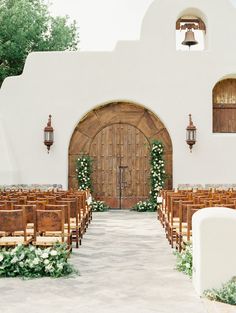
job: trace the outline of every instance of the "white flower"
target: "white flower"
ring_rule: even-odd
[[[47,259],[45,259],[44,262],[45,265],[48,265],[49,264],[49,260]]]
[[[47,254],[49,253],[44,252],[41,256],[43,259],[47,259],[49,255]]]
[[[56,256],[58,254],[56,250],[53,250],[49,253],[53,256]]]
[[[186,263],[186,268],[190,268],[190,266],[191,268],[190,263]]]
[[[53,267],[52,264],[48,264],[45,268],[45,269],[47,272],[50,271],[48,272],[52,271]]]
[[[25,255],[26,254],[22,253],[21,254],[19,258],[20,261],[24,259]]]
[[[57,265],[58,269],[62,270],[63,268],[63,264],[62,263],[58,263]]]
[[[36,259],[35,257],[32,263],[35,265],[38,265],[40,260],[38,260],[40,259],[36,257]]]
[[[15,248],[11,250],[10,255],[14,255],[17,250],[17,247],[15,247]]]
[[[36,255],[37,255],[41,256],[42,254],[42,250],[38,248],[36,251]]]
[[[14,256],[14,257],[11,261],[12,264],[15,264],[18,260],[17,256]]]
[[[0,254],[0,262],[4,259],[4,255],[2,254]]]

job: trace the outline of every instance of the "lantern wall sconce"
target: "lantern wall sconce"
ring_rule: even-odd
[[[48,153],[49,153],[50,148],[52,145],[54,141],[54,132],[53,134],[54,130],[53,127],[51,125],[51,117],[52,117],[50,114],[48,120],[47,125],[44,129],[44,143],[47,147]]]
[[[193,123],[192,121],[192,117],[190,113],[189,115],[189,124],[186,129],[186,141],[189,146],[190,150],[190,152],[192,152],[192,148],[193,146],[196,142],[196,128]]]

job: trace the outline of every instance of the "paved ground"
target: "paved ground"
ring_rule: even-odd
[[[104,213],[96,213],[88,231],[83,240],[83,244],[79,251],[75,249],[71,261],[79,268],[81,275],[75,278],[63,279],[51,279],[47,278],[24,281],[20,279],[0,279],[0,313],[66,313],[70,312],[89,313],[206,313],[204,304],[195,293],[192,286],[191,280],[181,273],[174,270],[175,259],[165,238],[160,224],[156,221],[154,213],[142,213],[119,211],[112,211]]]

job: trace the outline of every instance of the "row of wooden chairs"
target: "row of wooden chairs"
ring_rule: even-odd
[[[14,246],[20,244],[26,245],[31,244],[44,247],[51,246],[57,242],[61,243],[66,242],[68,247],[69,252],[71,249],[71,237],[70,228],[65,229],[65,219],[64,210],[61,208],[57,210],[38,210],[34,209],[34,222],[31,229],[27,223],[27,216],[26,212],[24,208],[20,209],[10,210],[0,210],[0,231],[1,235],[0,240],[0,245],[5,247]]]
[[[41,216],[49,214],[49,210],[54,211],[61,211],[61,218],[63,221],[64,233],[67,233],[67,238],[69,232],[71,240],[75,242],[77,249],[88,226],[92,219],[92,211],[88,201],[90,195],[89,191],[73,191],[47,192],[43,192],[39,191],[35,192],[8,192],[10,191],[0,193],[0,214],[6,213],[15,216],[11,211],[23,210],[26,220],[26,235],[32,235],[36,229],[37,229],[37,225],[35,223],[38,212],[41,212]],[[8,232],[5,230],[0,228],[0,236],[7,233],[9,237],[14,237],[13,235],[21,233],[21,231]],[[50,233],[50,229],[47,229],[47,232],[42,234],[47,237]],[[53,226],[49,220],[49,228]],[[5,224],[3,219],[2,223],[1,225]],[[53,212],[51,216],[56,215]],[[0,238],[3,244],[3,238]],[[52,232],[56,231],[52,228]],[[7,240],[5,245],[8,245]]]
[[[236,209],[236,195],[235,191],[215,191],[203,190],[192,192],[194,191],[184,191],[162,190],[162,205],[158,207],[158,218],[165,230],[166,236],[172,248],[174,247],[180,251],[185,247],[187,242],[191,242],[192,232],[192,217],[195,212],[202,208],[209,207],[222,207],[222,206],[234,209]]]

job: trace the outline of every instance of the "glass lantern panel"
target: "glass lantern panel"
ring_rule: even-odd
[[[53,132],[49,132],[47,131],[45,132],[44,133],[44,140],[47,141],[53,141]]]

